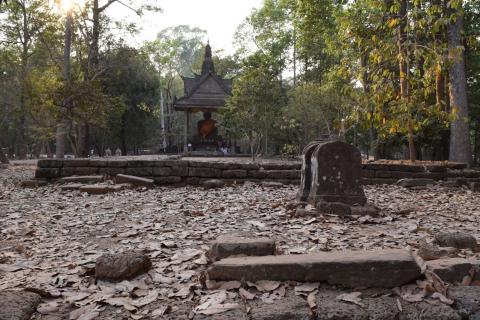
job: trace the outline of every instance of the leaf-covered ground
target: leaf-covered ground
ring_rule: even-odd
[[[188,315],[194,307],[198,314],[218,311],[215,306],[225,306],[234,309],[239,297],[271,301],[282,297],[282,290],[275,284],[267,283],[271,290],[260,287],[252,298],[250,292],[220,290],[214,295],[203,290],[199,284],[198,273],[206,268],[205,253],[211,241],[221,234],[240,233],[276,238],[280,252],[293,254],[319,251],[414,247],[419,239],[431,240],[437,231],[465,231],[480,239],[480,197],[465,188],[449,189],[439,186],[416,190],[410,190],[393,186],[365,186],[369,201],[383,209],[379,218],[366,217],[346,219],[330,216],[294,218],[294,200],[297,189],[293,186],[274,188],[249,183],[210,190],[190,186],[179,188],[162,187],[151,190],[129,190],[102,196],[89,196],[78,192],[62,191],[55,185],[34,189],[24,189],[19,186],[20,180],[33,177],[33,167],[17,166],[0,170],[0,290],[31,288],[45,296],[52,296],[41,305],[37,318],[46,319],[53,314],[66,314],[83,306],[72,318],[89,317],[111,319],[126,317],[137,319],[177,313],[185,309]],[[152,259],[154,267],[149,273],[134,280],[115,284],[94,281],[91,272],[97,257],[106,252],[120,252],[128,249],[145,250]],[[473,255],[472,251],[461,251],[461,255]]]

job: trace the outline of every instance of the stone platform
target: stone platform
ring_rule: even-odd
[[[38,160],[36,178],[43,179],[55,179],[77,175],[99,175],[114,176],[118,174],[123,174],[153,178],[158,185],[185,184],[197,185],[208,179],[221,179],[227,182],[239,182],[250,181],[254,182],[269,181],[280,182],[286,184],[300,184],[301,168],[301,161],[286,161],[271,159],[261,159],[254,163],[249,158],[231,157],[222,158],[162,156],[141,156],[137,157],[121,157],[86,159],[67,159],[63,160],[49,159]],[[399,179],[408,178],[423,178],[437,180],[460,180],[466,182],[480,182],[480,171],[465,169],[465,165],[461,164],[441,163],[425,163],[419,162],[415,164],[382,162],[363,163],[362,172],[364,184],[395,184]]]

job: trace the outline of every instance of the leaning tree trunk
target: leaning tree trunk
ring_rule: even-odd
[[[465,69],[464,50],[462,39],[463,27],[463,10],[459,9],[455,14],[457,18],[448,25],[448,51],[450,63],[449,73],[450,95],[450,99],[451,109],[455,117],[451,124],[451,133],[449,161],[462,162],[471,165],[471,149],[469,123],[468,119],[469,113],[467,94],[467,86]]]

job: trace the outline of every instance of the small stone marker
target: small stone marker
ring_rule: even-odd
[[[302,170],[302,178],[301,187],[296,198],[300,203],[307,202],[317,208],[318,212],[345,216],[346,215],[374,215],[379,211],[375,206],[367,205],[367,201],[362,184],[362,163],[360,151],[353,146],[341,141],[314,141],[305,148]]]
[[[150,258],[146,255],[139,252],[130,251],[128,252],[113,254],[104,254],[97,259],[95,269],[95,276],[97,280],[105,280],[116,281],[129,280],[141,274],[148,272],[152,265]]]
[[[212,245],[209,255],[212,260],[218,260],[233,256],[258,256],[275,255],[275,241],[267,238],[251,238],[229,235],[225,235],[219,237]]]
[[[111,149],[107,148],[105,151],[105,157],[111,157],[112,156],[112,152]]]
[[[115,152],[115,156],[119,157],[122,156],[122,150],[119,148],[117,148]]]
[[[216,262],[208,269],[207,273],[210,280],[223,281],[235,280],[240,281],[255,281],[264,280],[310,282],[326,282],[332,285],[339,285],[350,288],[361,287],[372,287],[391,288],[404,285],[421,277],[421,271],[411,253],[405,250],[397,249],[388,250],[325,252],[312,254],[252,257],[228,258]]]
[[[146,178],[139,177],[128,175],[121,174],[117,174],[116,178],[116,182],[119,183],[129,183],[133,185],[148,187],[153,187],[154,185],[154,180]]]

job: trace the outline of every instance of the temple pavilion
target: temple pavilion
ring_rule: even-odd
[[[182,77],[184,84],[184,96],[178,99],[175,97],[173,104],[175,110],[185,112],[185,118],[184,150],[189,151],[189,144],[193,151],[216,151],[222,139],[219,135],[215,120],[212,117],[212,113],[219,112],[221,108],[225,107],[226,100],[232,95],[232,79],[224,79],[217,75],[212,57],[212,50],[209,44],[206,44],[205,53],[201,74],[195,74],[193,78]],[[203,119],[198,122],[196,132],[189,132],[191,113],[203,112]]]

